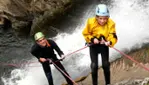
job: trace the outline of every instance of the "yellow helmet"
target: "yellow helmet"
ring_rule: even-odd
[[[37,32],[34,36],[35,41],[36,40],[40,40],[38,39],[43,38],[45,37],[43,33],[41,32]]]

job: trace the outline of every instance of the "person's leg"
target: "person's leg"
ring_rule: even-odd
[[[102,66],[104,71],[105,81],[106,85],[110,84],[110,68],[109,55],[109,47],[105,46],[104,45],[101,49],[102,62]]]
[[[55,85],[53,83],[53,79],[51,69],[49,63],[50,62],[45,62],[41,64],[43,65],[42,66],[48,81],[49,85]]]
[[[66,76],[67,74],[70,77],[69,74],[66,72],[65,68],[63,66],[60,62],[57,62],[55,63],[63,72],[60,71],[57,67],[57,70],[59,70],[66,80],[69,85],[73,85],[73,82]],[[65,72],[63,73],[63,72]],[[64,74],[64,73],[66,73]],[[65,75],[66,74],[66,75]]]
[[[90,47],[90,51],[91,65],[91,69],[92,77],[92,81],[93,85],[98,85],[98,54],[96,48],[93,46]]]

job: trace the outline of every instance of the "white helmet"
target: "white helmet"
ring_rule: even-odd
[[[109,13],[109,11],[106,5],[104,4],[99,4],[98,6],[97,4],[96,11],[96,15],[101,16],[110,16]]]
[[[41,32],[37,32],[34,36],[35,41],[36,40],[39,40],[40,38],[44,38],[44,34]]]

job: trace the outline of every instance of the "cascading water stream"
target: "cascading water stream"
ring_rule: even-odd
[[[111,17],[116,23],[116,27],[118,39],[118,43],[114,46],[117,48],[122,51],[126,51],[128,52],[134,49],[138,49],[145,45],[149,43],[149,28],[148,30],[149,24],[148,25],[149,19],[149,1],[147,0],[112,0],[110,4],[109,4]],[[85,26],[85,25],[87,18],[94,16],[95,6],[95,5],[99,3],[92,3],[83,10],[82,14],[79,19],[74,18],[72,17],[73,20],[78,20],[73,27],[73,24],[74,23],[69,23],[69,20],[63,24],[65,28],[69,24],[72,24],[71,26],[69,25],[68,28],[69,30],[70,28],[75,29],[72,33],[61,33],[54,37],[55,40],[59,46],[64,52],[66,54],[70,52],[74,51],[84,46],[85,45],[85,41],[82,35],[82,31]],[[22,69],[16,69],[12,71],[11,76],[10,78],[1,77],[5,85],[48,85],[44,74],[41,66],[38,62],[34,64],[40,66],[38,67],[26,67]],[[90,61],[88,48],[85,49],[72,55],[66,57],[64,61],[62,61],[62,62],[66,69],[73,79],[77,78],[78,77],[87,75],[90,71]],[[64,79],[58,71],[52,66],[52,69],[54,80],[55,85],[59,85],[66,80],[64,80]],[[112,61],[120,57],[119,53],[112,49],[110,49],[110,61]],[[38,59],[34,58],[30,61],[38,61],[36,60]],[[99,65],[101,65],[100,58],[99,59]]]

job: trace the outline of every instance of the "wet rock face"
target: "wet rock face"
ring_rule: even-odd
[[[146,78],[142,79],[138,79],[130,80],[132,79],[125,80],[115,84],[116,85],[148,85],[149,83],[149,78]]]
[[[13,29],[20,34],[29,34],[33,35],[35,32],[40,31],[47,31],[47,28],[49,31],[50,25],[51,23],[52,25],[52,21],[56,18],[58,18],[54,16],[56,16],[64,13],[67,8],[71,7],[72,3],[72,0],[0,0],[0,15],[4,15],[8,17],[8,20],[10,20],[12,24]],[[58,33],[56,32],[52,32],[52,31],[49,33]],[[38,27],[37,25],[38,23]]]

